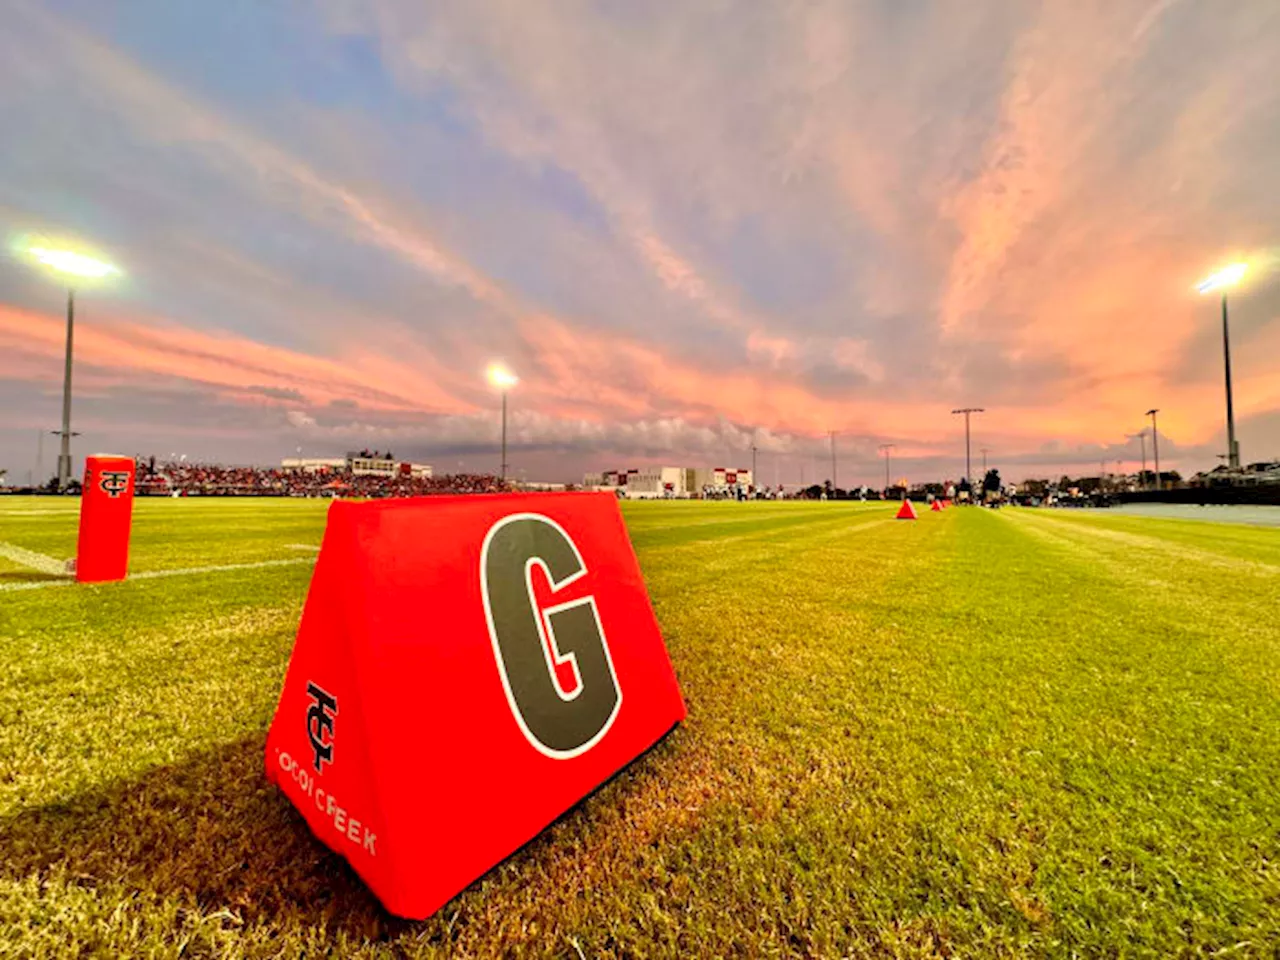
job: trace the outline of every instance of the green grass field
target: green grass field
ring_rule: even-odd
[[[684,503],[627,505],[623,508],[691,714],[664,743],[423,924],[387,916],[342,862],[313,840],[300,818],[262,775],[262,752],[324,518],[318,501],[145,500],[136,509],[131,581],[83,589],[0,558],[0,955],[474,956],[1280,957],[1280,531],[1084,512],[958,509],[895,523],[889,505]],[[0,498],[0,542],[57,558],[74,552],[76,501]]]

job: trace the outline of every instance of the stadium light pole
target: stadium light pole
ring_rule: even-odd
[[[1154,457],[1155,483],[1157,491],[1162,490],[1162,483],[1159,458],[1158,443],[1158,433],[1157,420],[1158,408],[1153,408],[1147,411],[1147,415],[1151,417],[1152,421],[1152,432]]]
[[[837,470],[836,439],[836,431],[829,431],[831,448],[832,474],[832,485],[833,497],[835,491],[838,487]]]
[[[1231,371],[1228,314],[1227,290],[1239,282],[1247,271],[1248,265],[1244,263],[1234,263],[1217,271],[1197,285],[1198,292],[1205,294],[1218,290],[1222,291],[1221,301],[1224,369],[1225,381],[1228,457],[1229,469],[1240,470],[1239,448],[1235,436]]]
[[[890,474],[891,452],[897,444],[889,443],[879,445],[879,450],[885,455],[885,485],[884,489],[886,496],[890,485]]]
[[[1144,429],[1135,434],[1127,435],[1128,440],[1136,438],[1140,440],[1142,463],[1142,472],[1139,477],[1145,482],[1145,475],[1147,467],[1145,440],[1146,431]]]
[[[505,483],[508,469],[507,456],[507,395],[509,390],[518,384],[519,380],[513,373],[500,363],[491,363],[487,371],[487,377],[490,384],[501,391],[501,419],[502,423],[501,446],[501,479]]]
[[[60,450],[58,460],[58,489],[65,492],[71,480],[71,464],[70,441],[76,434],[71,431],[71,420],[75,289],[74,282],[68,282],[67,294],[65,354],[61,430],[53,432],[60,437]],[[120,269],[109,263],[76,251],[23,243],[21,251],[42,265],[67,278],[97,280],[120,274]]]
[[[985,412],[984,408],[960,408],[952,411],[952,415],[959,414],[963,414],[965,419],[966,447],[966,471],[965,480],[972,489],[970,445],[970,418],[971,414]]]

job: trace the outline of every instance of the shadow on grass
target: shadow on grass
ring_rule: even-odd
[[[9,582],[18,583],[57,581],[67,581],[71,579],[71,574],[49,573],[28,570],[26,571],[8,571],[0,572],[0,584]]]
[[[59,871],[86,887],[108,882],[209,910],[231,909],[247,923],[265,923],[290,918],[308,924],[323,921],[329,933],[383,940],[415,926],[386,913],[345,861],[316,841],[300,816],[263,773],[264,737],[253,737],[174,765],[152,770],[142,778],[60,804],[30,809],[0,821],[0,876],[13,879],[44,877]]]
[[[60,876],[90,889],[101,884],[198,908],[204,913],[233,910],[246,925],[323,928],[325,938],[388,941],[408,932],[419,945],[446,945],[470,923],[467,917],[457,924],[460,901],[486,882],[483,877],[426,921],[405,921],[386,912],[348,864],[317,841],[283,793],[266,780],[263,768],[265,734],[250,737],[96,792],[79,795],[69,801],[29,809],[0,820],[0,878],[19,881]],[[653,755],[677,725],[633,763],[565,812],[557,822],[579,815],[588,799],[622,776],[628,778],[627,792],[636,789],[636,782],[654,778]],[[514,865],[542,856],[555,842],[545,830],[503,862]]]

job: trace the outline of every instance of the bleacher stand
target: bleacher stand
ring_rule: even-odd
[[[138,495],[177,496],[248,496],[381,498],[509,492],[512,486],[494,475],[462,473],[437,477],[355,474],[347,470],[304,472],[278,468],[227,466],[179,461],[160,462],[138,458],[136,487]]]

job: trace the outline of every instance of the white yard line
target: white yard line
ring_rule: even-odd
[[[262,561],[250,563],[145,571],[129,575],[129,580],[140,580],[223,572],[309,564],[314,562],[312,558],[286,559]],[[68,579],[21,583],[0,583],[0,592],[7,592],[39,589],[72,585],[75,581]]]
[[[28,550],[9,543],[0,541],[0,556],[20,565],[47,574],[65,575],[67,572],[65,563],[49,556]]]
[[[285,545],[289,549],[305,551],[319,552],[321,548],[317,545],[304,544],[300,543],[293,543]]]
[[[176,576],[191,575],[238,570],[256,569],[304,564],[308,564],[314,561],[310,558],[285,559],[261,561],[251,563],[146,571],[131,575],[129,579],[149,579]]]

